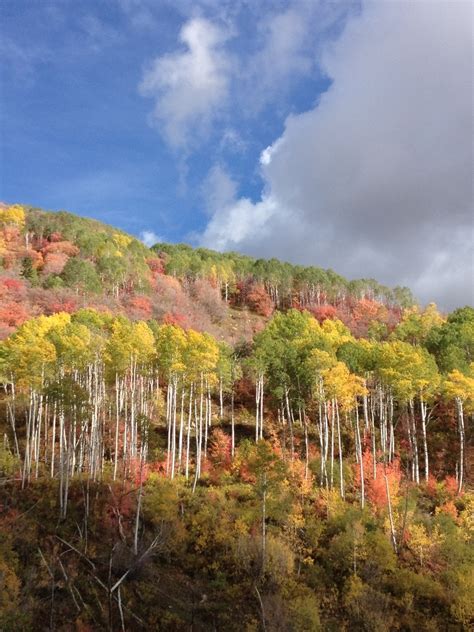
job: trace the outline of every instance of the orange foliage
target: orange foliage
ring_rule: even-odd
[[[172,313],[168,312],[164,315],[163,320],[163,324],[175,325],[179,326],[185,329],[187,328],[187,320],[185,315],[177,313]]]
[[[163,260],[159,257],[152,257],[148,259],[147,258],[146,262],[151,271],[154,276],[161,275],[165,274],[164,264]]]
[[[212,433],[208,451],[209,457],[215,469],[222,470],[228,468],[231,462],[231,437],[228,435],[220,428],[215,428]]]
[[[78,255],[80,251],[78,247],[69,241],[58,241],[56,242],[51,242],[47,243],[47,245],[43,247],[42,251],[44,254],[53,253],[61,253],[66,255],[70,257]]]
[[[438,508],[437,507],[436,513],[442,513],[451,516],[455,521],[458,517],[458,514],[457,509],[453,501],[449,500],[442,505]]]
[[[14,226],[4,226],[0,233],[6,243],[15,242],[19,240],[21,234],[19,228]]]
[[[25,258],[27,258],[31,259],[33,269],[38,269],[42,267],[43,265],[43,257],[42,253],[34,250],[25,250],[23,254],[21,255]]]
[[[327,304],[315,307],[310,310],[316,319],[321,323],[328,319],[333,319],[337,318],[337,308],[331,305]]]
[[[142,320],[146,320],[150,318],[152,314],[152,306],[151,301],[148,297],[144,296],[131,296],[126,302],[126,307],[128,315],[133,318]]]
[[[252,283],[246,294],[246,301],[250,309],[260,315],[265,317],[269,317],[273,313],[274,307],[270,297],[262,284]]]
[[[0,324],[9,327],[16,327],[20,325],[31,316],[28,308],[28,304],[25,300],[26,288],[24,281],[7,277],[0,279]]]
[[[42,271],[44,275],[54,274],[58,275],[61,273],[69,258],[65,253],[59,252],[55,253],[51,252],[45,255],[44,264]]]
[[[447,476],[444,480],[446,491],[452,495],[452,496],[456,496],[458,492],[458,483],[455,477],[453,476]]]
[[[398,459],[394,459],[392,463],[386,465],[385,472],[383,463],[377,463],[376,468],[376,479],[373,478],[373,472],[372,455],[370,451],[365,451],[363,455],[365,489],[367,497],[376,509],[383,509],[387,507],[388,503],[385,476],[386,474],[390,495],[391,503],[395,504],[399,492],[401,477],[400,463]],[[357,466],[355,472],[355,479],[356,485],[360,486],[360,475],[359,466]]]
[[[0,305],[0,323],[5,324],[10,327],[16,327],[20,325],[28,319],[30,315],[23,305],[14,301],[2,302]]]

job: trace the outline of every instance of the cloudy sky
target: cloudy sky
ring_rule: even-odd
[[[389,285],[409,285],[423,304],[434,299],[443,309],[474,303],[473,276],[474,211],[473,206],[473,120],[472,3],[449,0],[364,0],[360,2],[207,0],[103,0],[97,2],[2,0],[0,7],[1,110],[0,199],[71,211],[115,224],[151,243],[157,240],[181,241],[331,268],[350,278],[373,277]]]

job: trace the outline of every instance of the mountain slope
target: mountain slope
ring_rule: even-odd
[[[348,281],[330,270],[292,265],[278,260],[258,260],[235,253],[221,253],[185,245],[159,244],[150,249],[135,238],[111,226],[66,212],[47,212],[37,208],[12,205],[0,208],[0,295],[2,302],[0,313],[0,337],[5,337],[30,316],[73,310],[87,306],[126,315],[133,319],[154,319],[210,332],[219,338],[235,342],[240,339],[249,340],[275,309],[302,308],[311,310],[320,319],[338,317],[357,334],[364,335],[373,321],[390,331],[399,319],[402,308],[414,303],[407,288],[388,288],[371,279]]]

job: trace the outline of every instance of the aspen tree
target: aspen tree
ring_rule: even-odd
[[[474,412],[474,363],[472,363],[469,370],[466,375],[455,369],[448,374],[444,381],[443,389],[447,396],[455,400],[458,420],[459,448],[458,477],[458,493],[461,493],[464,482],[465,458],[465,423],[464,414],[466,410],[470,413]]]

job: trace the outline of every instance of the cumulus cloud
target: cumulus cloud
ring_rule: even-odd
[[[301,263],[311,263],[333,268],[350,277],[372,277],[389,284],[406,284],[413,288],[422,302],[435,299],[443,308],[473,302],[472,83],[472,35],[470,2],[403,3],[366,2],[358,16],[350,19],[342,35],[325,49],[320,61],[332,84],[314,109],[287,119],[283,135],[261,154],[260,163],[264,186],[260,202],[235,199],[216,209],[201,239],[204,244],[224,249],[236,248],[261,256],[277,256]]]
[[[151,118],[160,128],[167,139],[174,147],[184,147],[191,137],[204,132],[219,113],[228,98],[231,60],[223,45],[229,36],[225,29],[203,18],[194,18],[187,21],[181,29],[179,38],[184,46],[183,50],[158,57],[145,69],[139,89],[142,95],[152,97],[156,103]]]
[[[151,247],[157,243],[163,242],[163,239],[159,236],[152,230],[145,230],[140,233],[140,239],[147,247]]]
[[[212,215],[205,232],[201,237],[201,241],[204,245],[217,250],[233,249],[243,243],[247,243],[265,227],[276,207],[274,201],[270,199],[266,199],[256,205],[246,198],[236,199],[237,185],[226,170],[220,165],[216,165],[210,171],[203,185],[203,196],[208,210]],[[226,228],[231,228],[231,233],[226,233]]]

